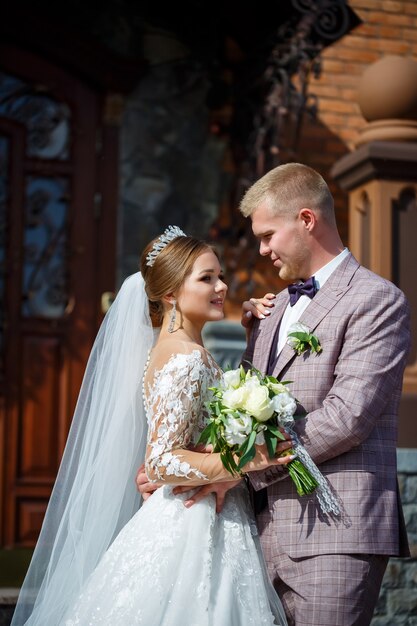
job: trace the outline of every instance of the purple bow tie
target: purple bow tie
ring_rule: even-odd
[[[315,283],[314,276],[304,282],[289,284],[288,289],[290,296],[290,306],[294,306],[296,302],[297,302],[301,295],[305,295],[312,299],[317,292],[317,288]]]

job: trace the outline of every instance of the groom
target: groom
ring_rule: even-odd
[[[294,162],[271,170],[247,191],[240,208],[243,215],[251,218],[253,231],[260,244],[260,254],[269,257],[282,279],[296,283],[280,293],[269,310],[255,303],[256,311],[266,316],[253,324],[244,358],[262,371],[292,382],[291,389],[307,415],[297,422],[296,430],[302,442],[341,500],[345,513],[340,521],[322,515],[313,498],[299,498],[284,469],[271,468],[266,472],[251,474],[251,485],[258,491],[266,487],[267,503],[257,517],[263,547],[271,577],[287,611],[289,623],[298,626],[365,626],[370,623],[389,555],[409,556],[396,478],[397,417],[403,374],[410,343],[409,312],[404,294],[391,283],[360,266],[348,250],[344,249],[336,225],[332,196],[323,178],[309,167]],[[319,340],[322,350],[318,355],[308,348],[299,356],[287,342],[289,328],[299,321]]]
[[[409,555],[396,478],[397,415],[404,369],[410,342],[408,305],[403,294],[394,285],[360,266],[348,250],[344,249],[336,226],[332,196],[325,182],[317,172],[301,164],[290,163],[271,170],[247,191],[240,208],[244,215],[251,218],[253,231],[259,242],[261,255],[269,257],[282,279],[296,283],[279,294],[269,308],[254,300],[244,305],[246,324],[249,314],[254,318],[244,359],[259,369],[291,383],[291,390],[307,415],[295,424],[300,439],[341,500],[345,512],[340,519],[322,515],[315,497],[299,497],[285,470],[277,467],[249,475],[252,486],[264,498],[257,517],[262,543],[271,578],[285,608],[290,626],[366,626],[370,623],[389,555]],[[318,355],[308,348],[299,356],[287,342],[289,329],[294,322],[302,322],[320,343],[322,350]],[[217,492],[218,509],[229,485],[205,485],[187,504],[191,505],[209,492]]]

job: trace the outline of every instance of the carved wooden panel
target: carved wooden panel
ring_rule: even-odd
[[[23,337],[21,372],[23,382],[20,407],[20,417],[18,471],[17,473],[19,480],[40,481],[46,481],[50,484],[56,475],[59,456],[57,447],[59,424],[66,420],[60,412],[59,400],[61,396],[59,385],[61,362],[61,354],[60,339],[56,337]]]
[[[33,499],[19,498],[17,502],[17,518],[16,541],[19,545],[31,547],[37,539],[39,529],[41,527],[47,504],[45,498]]]

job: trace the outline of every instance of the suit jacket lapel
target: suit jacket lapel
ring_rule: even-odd
[[[344,294],[350,289],[350,283],[353,276],[359,267],[358,263],[351,253],[340,264],[311,301],[300,317],[299,321],[307,326],[312,333],[318,325],[333,308]],[[274,376],[278,377],[281,372],[296,355],[293,349],[286,343],[279,356],[274,369]]]
[[[253,359],[257,366],[256,366],[261,372],[266,373],[268,368],[270,354],[275,335],[280,322],[289,300],[288,291],[285,289],[279,293],[275,301],[275,305],[270,315],[265,319],[260,321],[260,325],[259,334],[256,340]]]

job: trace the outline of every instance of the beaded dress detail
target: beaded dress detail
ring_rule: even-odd
[[[213,494],[188,509],[183,505],[191,492],[174,497],[171,490],[175,484],[190,484],[190,489],[213,480],[222,480],[223,469],[212,463],[210,458],[218,455],[203,455],[188,449],[196,443],[207,418],[205,404],[210,396],[210,387],[218,380],[220,372],[212,357],[196,344],[183,343],[181,352],[176,349],[168,356],[151,357],[143,388],[148,422],[148,439],[146,469],[149,478],[163,484],[142,506],[117,536],[88,580],[81,594],[62,622],[66,626],[104,625],[109,626],[259,626],[286,625],[282,606],[268,579],[245,486],[241,484],[228,491],[222,512],[217,515]]]

